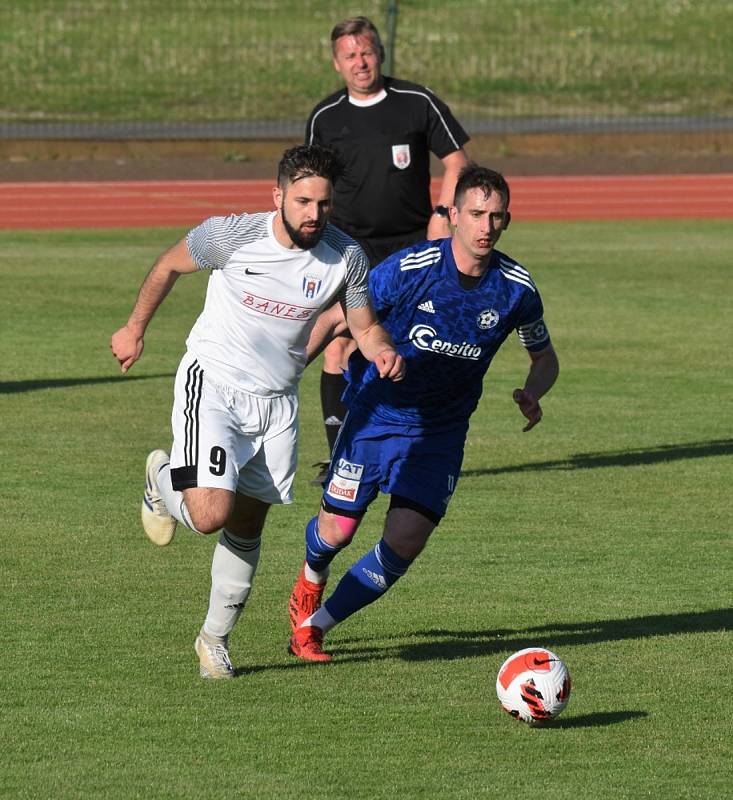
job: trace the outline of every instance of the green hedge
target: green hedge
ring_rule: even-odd
[[[356,7],[341,2],[200,0],[20,0],[0,6],[0,123],[35,122],[195,122],[303,120],[316,100],[340,85],[330,61],[329,32],[335,22],[357,12],[371,16],[387,40],[387,2],[365,0]],[[410,0],[390,3],[398,10],[394,45],[395,75],[427,84],[445,98],[464,122],[517,117],[533,118],[726,117],[733,108],[733,48],[724,36],[733,29],[733,4],[728,0],[464,0]]]

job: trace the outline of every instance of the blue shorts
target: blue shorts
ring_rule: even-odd
[[[332,454],[330,469],[324,487],[324,499],[329,505],[342,510],[352,517],[363,514],[379,492],[403,497],[431,511],[439,518],[443,517],[457,484],[463,458],[465,435],[464,430],[434,433],[410,426],[398,426],[365,421],[363,414],[348,412]]]

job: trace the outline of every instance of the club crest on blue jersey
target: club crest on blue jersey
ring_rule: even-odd
[[[487,330],[496,326],[499,320],[499,315],[497,311],[492,308],[482,311],[477,318],[477,326],[483,330]]]
[[[394,166],[401,170],[405,169],[410,166],[411,160],[410,144],[392,145],[392,158]]]
[[[306,275],[303,279],[302,286],[304,295],[308,299],[314,298],[320,290],[323,281],[318,276],[310,275]]]

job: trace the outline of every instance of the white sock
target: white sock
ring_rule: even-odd
[[[324,606],[320,606],[311,616],[304,620],[300,627],[313,626],[320,628],[324,634],[333,628],[338,623],[327,611]]]
[[[165,464],[159,471],[157,477],[158,488],[168,511],[172,516],[195,532],[200,533],[193,524],[191,520],[190,514],[185,504],[182,492],[174,490],[172,486],[170,464]]]
[[[304,576],[309,582],[317,584],[326,584],[330,571],[330,565],[320,572],[313,570],[306,561],[304,565]]]
[[[241,539],[235,537],[224,529],[221,533],[212,558],[210,600],[207,614],[203,627],[206,633],[213,636],[226,637],[232,630],[241,614],[250,592],[259,559],[261,539]]]

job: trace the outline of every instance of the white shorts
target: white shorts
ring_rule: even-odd
[[[264,398],[210,382],[204,374],[204,369],[190,353],[185,353],[176,376],[172,416],[173,444],[171,455],[171,477],[174,490],[196,487],[222,488],[273,504],[292,503],[292,488],[297,462],[298,408],[297,393]]]

